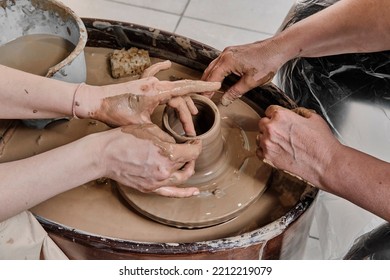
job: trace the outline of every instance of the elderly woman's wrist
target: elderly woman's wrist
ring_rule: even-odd
[[[278,55],[279,53],[278,60],[281,67],[283,65],[289,61],[300,57],[305,56],[306,48],[308,47],[306,43],[307,37],[304,30],[295,26],[291,26],[274,36],[273,38],[278,49]]]
[[[331,149],[328,150],[327,154],[327,158],[322,161],[322,169],[318,179],[320,188],[326,191],[333,192],[338,188],[339,183],[343,176],[341,170],[343,170],[343,166],[345,163],[344,158],[345,160],[346,150],[345,152],[346,147],[339,142],[335,142]]]

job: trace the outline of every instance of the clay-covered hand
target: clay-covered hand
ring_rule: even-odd
[[[113,129],[102,133],[106,138],[102,150],[102,160],[100,161],[104,166],[105,171],[103,175],[116,181],[123,185],[131,187],[145,193],[154,192],[164,196],[177,197],[187,197],[198,193],[198,189],[193,187],[184,188],[177,186],[183,183],[194,174],[195,161],[202,149],[200,140],[195,140],[191,142],[182,144],[176,144],[173,138],[164,132],[157,126],[153,124],[142,124],[140,125],[131,125]]]
[[[257,137],[257,154],[259,158],[279,169],[281,169],[298,176],[314,184],[318,184],[321,177],[325,174],[333,156],[341,145],[332,133],[330,128],[323,118],[311,110],[304,108],[299,108],[291,110],[275,105],[271,105],[266,109],[265,116],[259,122],[259,133]]]
[[[203,73],[202,80],[209,81],[215,81],[222,82],[227,75],[234,74],[240,76],[239,81],[225,91],[221,101],[223,105],[227,106],[236,99],[240,97],[248,91],[263,84],[270,82],[281,65],[283,63],[278,61],[278,49],[275,43],[270,39],[266,40],[243,45],[227,47],[215,60],[213,60]],[[213,92],[206,93],[210,98],[213,94]]]
[[[192,119],[192,115],[197,114],[197,110],[190,97],[183,97],[190,93],[197,92],[201,92],[218,90],[220,87],[220,82],[210,82],[190,80],[168,81],[160,81],[154,76],[159,70],[168,68],[172,65],[170,61],[166,61],[153,65],[145,71],[143,78],[125,83],[113,85],[104,86],[104,95],[99,109],[92,113],[89,113],[90,117],[94,118],[114,126],[119,126],[133,124],[151,123],[151,115],[158,105],[166,104],[175,108],[178,113],[184,129],[188,135],[195,136],[195,131]]]

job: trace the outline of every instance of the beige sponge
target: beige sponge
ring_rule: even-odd
[[[127,50],[124,49],[120,50],[115,50],[110,54],[110,58],[111,72],[113,78],[119,78],[129,76],[136,76],[141,75],[145,69],[151,65],[149,54],[147,50],[146,50],[133,47]]]

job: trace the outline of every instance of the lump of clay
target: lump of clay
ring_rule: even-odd
[[[151,61],[147,50],[140,49],[133,47],[127,50],[124,49],[120,50],[114,50],[110,55],[111,74],[113,78],[119,78],[129,76],[137,76],[141,75],[145,69],[151,65]]]

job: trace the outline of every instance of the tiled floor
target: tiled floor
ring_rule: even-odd
[[[161,1],[151,0],[62,0],[62,2],[76,12],[79,16],[128,22],[151,27],[181,35],[211,46],[222,51],[227,46],[243,44],[267,38],[275,33],[295,1],[291,0],[168,0]],[[359,219],[367,214],[340,199],[324,194],[321,201],[316,207],[316,218],[311,228],[304,259],[340,258],[340,248],[347,248],[364,226],[358,227]],[[353,228],[355,234],[345,238],[345,232]],[[368,215],[366,219],[371,220]]]
[[[167,0],[161,1],[151,0],[64,0],[62,2],[71,8],[81,17],[94,17],[102,19],[110,19],[138,24],[182,35],[209,45],[217,49],[222,50],[227,46],[247,43],[263,39],[275,33],[290,8],[295,0],[263,0],[259,1],[251,0],[214,0],[210,1],[204,0]]]

